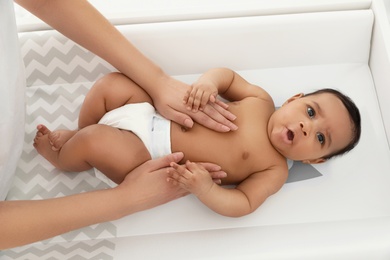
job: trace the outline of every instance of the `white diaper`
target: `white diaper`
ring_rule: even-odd
[[[105,124],[116,128],[130,131],[137,135],[143,142],[153,159],[161,157],[171,153],[170,128],[170,121],[159,115],[153,106],[148,103],[137,103],[133,104],[130,104],[120,107],[109,112],[104,115],[99,122],[99,124]],[[101,172],[95,169],[95,176],[100,179],[112,187],[118,186]]]

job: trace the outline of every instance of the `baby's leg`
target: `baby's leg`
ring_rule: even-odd
[[[63,146],[60,150],[56,151],[52,150],[48,140],[49,130],[45,133],[38,133],[34,141],[34,146],[38,152],[56,167],[62,170],[78,172],[87,170],[93,167],[97,168],[113,181],[117,183],[122,182],[125,176],[135,168],[147,160],[151,159],[149,153],[140,139],[135,134],[104,125],[91,125],[80,130],[71,137]]]
[[[111,73],[106,75],[97,81],[88,93],[81,108],[79,118],[79,129],[80,129],[93,124],[97,124],[104,114],[114,109],[130,103],[138,103],[145,102],[152,103],[152,101],[148,94],[134,82],[122,74],[118,73]],[[49,139],[54,151],[59,150],[65,143],[77,131],[59,130],[49,133]]]
[[[49,133],[49,140],[52,147],[52,150],[57,151],[72,137],[76,134],[78,130],[74,130],[60,129],[61,130],[56,130],[52,132]]]
[[[130,79],[122,74],[118,73],[110,73],[97,81],[88,93],[81,108],[79,118],[79,127],[80,129],[89,125],[97,124],[104,114],[112,110],[120,107],[126,104],[135,103],[147,102],[152,104],[152,100],[146,92]]]

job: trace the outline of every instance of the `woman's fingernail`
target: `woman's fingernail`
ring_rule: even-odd
[[[185,127],[192,128],[193,125],[193,121],[187,118],[186,120],[185,118],[184,125]]]
[[[231,129],[228,127],[224,125],[223,124],[222,128],[221,128],[223,132],[229,132]]]

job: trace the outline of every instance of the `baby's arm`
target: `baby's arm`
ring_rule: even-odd
[[[223,84],[224,76],[223,69],[211,69],[201,75],[199,79],[191,85],[191,88],[187,91],[185,97],[184,95],[183,102],[185,103],[188,110],[193,110],[195,113],[198,109],[203,110],[207,104],[217,103],[221,106],[227,109],[227,105],[216,98],[219,92],[219,85]]]
[[[199,109],[203,109],[207,103],[212,104],[217,102],[220,103],[216,98],[218,94],[230,101],[236,101],[241,100],[247,97],[254,97],[263,99],[272,102],[272,99],[266,91],[260,87],[252,84],[247,81],[234,71],[226,68],[217,68],[209,70],[205,73],[192,85],[190,90],[186,94],[183,99],[183,101],[186,105],[187,109],[195,111]]]
[[[168,181],[194,194],[208,207],[217,213],[225,216],[238,217],[246,215],[254,211],[270,196],[278,191],[285,182],[288,174],[278,174],[275,169],[262,172],[255,173],[250,176],[235,188],[231,189],[219,186],[212,181],[210,175],[201,165],[195,163],[187,162],[184,167],[174,163],[170,164],[175,170],[170,169]]]

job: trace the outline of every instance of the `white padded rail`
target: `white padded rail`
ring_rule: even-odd
[[[220,18],[270,15],[315,12],[323,12],[347,10],[356,10],[369,9],[371,4],[371,0],[286,0],[243,0],[239,1],[233,0],[187,0],[183,1],[171,0],[166,0],[162,5],[160,0],[127,1],[129,0],[89,0],[97,9],[115,25],[158,22],[179,21]],[[22,9],[18,7],[17,11],[18,19],[18,27],[20,32],[43,30],[49,29],[50,27],[38,19]]]
[[[373,18],[371,10],[359,10],[357,11],[349,11],[314,13],[234,18],[149,24],[120,26],[119,28],[135,45],[170,74],[177,75],[196,73],[201,73],[212,67],[224,66],[237,70],[257,69],[279,67],[304,66],[324,64],[357,63],[367,63],[369,58],[370,40]]]
[[[121,24],[144,23],[157,22],[178,21],[234,17],[257,16],[298,13],[340,11],[343,10],[354,10],[369,9],[371,2],[370,0],[362,0],[358,1],[352,0],[318,0],[314,1],[310,0],[243,0],[239,1],[233,0],[188,0],[184,1],[170,0],[165,1],[163,6],[156,0],[133,1],[121,0],[110,1],[102,0],[91,0],[91,3],[115,24]]]
[[[390,104],[389,100],[390,96],[390,84],[389,86],[390,78],[390,26],[388,18],[386,14],[385,7],[382,1],[374,1],[372,7],[376,14],[375,17],[375,21],[372,38],[372,44],[370,60],[370,65],[381,109],[383,120],[387,134],[387,141],[390,149]]]

